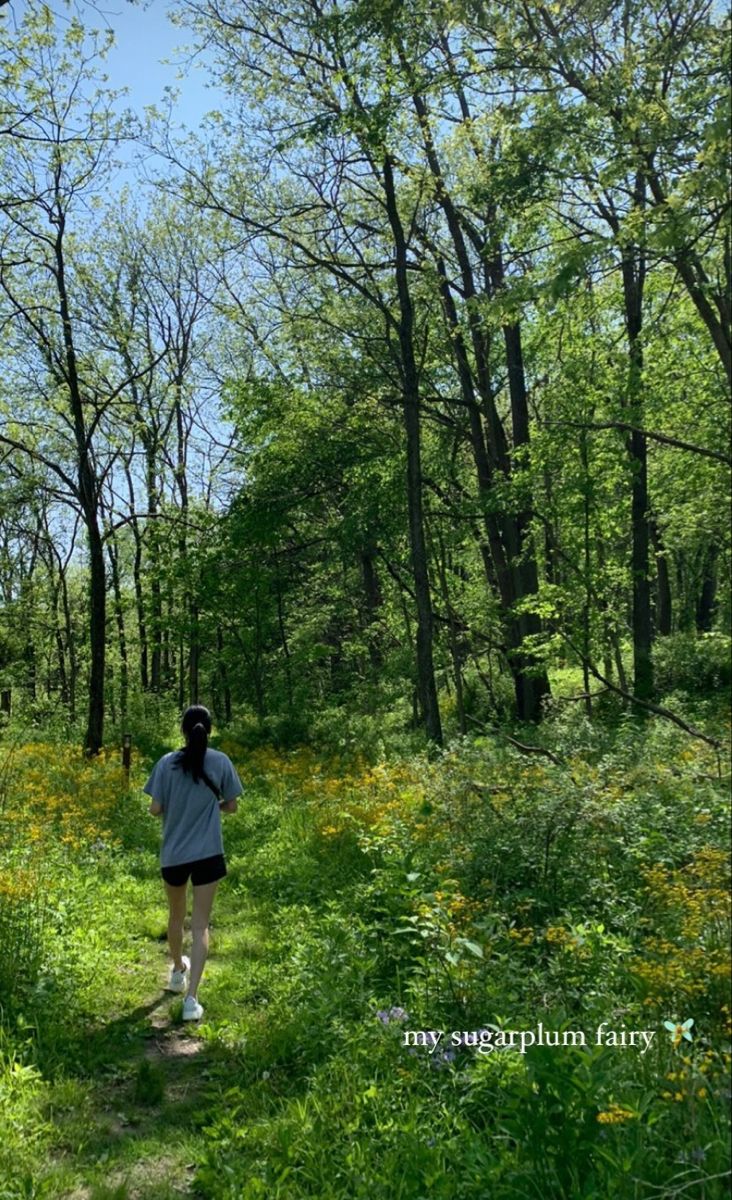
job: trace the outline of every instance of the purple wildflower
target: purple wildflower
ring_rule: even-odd
[[[455,1059],[455,1051],[452,1049],[445,1050],[437,1050],[430,1056],[430,1063],[433,1068],[440,1069],[446,1066]]]

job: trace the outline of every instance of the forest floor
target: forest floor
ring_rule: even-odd
[[[130,788],[113,752],[89,763],[75,749],[51,743],[26,744],[15,771],[10,760],[0,799],[0,1113],[0,1200],[400,1200],[597,1200],[648,1200],[679,1195],[715,1200],[728,1192],[730,1074],[728,772],[720,753],[663,722],[589,724],[576,713],[542,732],[554,758],[529,757],[491,738],[463,740],[435,759],[421,753],[374,760],[222,742],[246,788],[237,814],[224,820],[229,873],[217,892],[201,994],[205,1018],[193,1027],[181,1023],[182,997],[168,993],[167,907],[158,867],[159,828],[138,788],[156,751],[139,762]],[[587,1030],[586,1044],[513,1052],[406,1048],[404,1030],[535,1030],[539,1019],[547,1030]],[[651,1031],[653,1045],[645,1055],[595,1044],[591,1031],[604,1028]],[[726,719],[716,704],[691,715],[726,737]]]
[[[181,1022],[181,997],[164,990],[171,964],[165,940],[163,908],[159,905],[161,931],[157,938],[139,934],[139,909],[126,928],[120,926],[106,953],[118,962],[118,991],[107,974],[104,983],[109,1010],[99,1012],[94,1026],[84,1030],[84,1047],[72,1075],[77,1087],[70,1090],[68,1077],[57,1096],[51,1088],[45,1114],[54,1120],[56,1148],[49,1160],[44,1190],[65,1200],[99,1200],[118,1196],[130,1200],[161,1200],[193,1194],[192,1182],[204,1140],[202,1129],[232,1081],[229,1067],[219,1047],[202,1035],[198,1024]],[[243,982],[247,967],[246,938],[240,937],[243,919],[240,899],[231,893],[226,881],[219,889],[210,934],[210,954],[201,995],[212,992],[234,949],[238,978]],[[148,886],[149,906],[142,923],[155,919],[156,888],[163,889],[152,862]]]

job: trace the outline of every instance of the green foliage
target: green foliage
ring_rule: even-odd
[[[665,692],[682,692],[688,694],[707,694],[729,688],[732,681],[732,666],[730,660],[730,638],[720,630],[700,634],[680,633],[659,641],[656,647],[654,658],[656,676],[659,687]]]
[[[152,1106],[159,1105],[163,1099],[165,1091],[165,1078],[161,1068],[154,1065],[147,1060],[143,1060],[139,1065],[135,1078],[133,1095],[134,1103],[146,1106]]]
[[[23,866],[22,859],[3,857],[3,885],[0,889],[0,940],[4,949],[0,966],[0,1019],[12,1019],[31,997],[43,970],[45,955],[45,929],[48,919],[47,903],[41,886],[41,879],[33,870]]]
[[[185,144],[153,113],[145,137],[168,159],[163,198],[101,200],[113,144],[131,129],[94,75],[108,41],[32,2],[15,29],[2,17],[0,155],[0,694],[0,1058],[0,1199],[198,1195],[214,1200],[620,1200],[724,1194],[729,1060],[729,821],[722,704],[729,689],[730,544],[719,432],[725,405],[727,22],[714,5],[655,0],[581,4],[366,0],[326,5],[222,1],[177,6],[232,103]],[[201,1026],[183,1026],[180,1001],[163,995],[165,906],[156,867],[157,831],[118,765],[121,734],[133,735],[132,781],[179,739],[180,711],[190,699],[211,704],[217,745],[236,760],[247,789],[226,832],[229,874],[216,899]],[[405,1029],[531,1029],[587,1030],[587,1045],[424,1052],[404,1044]],[[708,740],[626,703],[635,667],[652,652],[657,698]],[[78,754],[94,668],[99,719],[103,656],[107,751],[87,761]],[[425,661],[431,654],[447,746],[424,748]],[[655,1033],[647,1054],[599,1044],[588,1035],[603,1023]],[[538,723],[517,724],[517,691],[548,677]],[[84,527],[102,541],[93,622]],[[635,603],[649,582],[651,630]],[[693,1019],[691,1044],[673,1031]]]
[[[81,845],[46,858],[48,905],[55,915],[45,927],[43,968],[22,1021],[5,1022],[0,1033],[0,1118],[10,1130],[0,1153],[7,1196],[64,1194],[64,1188],[133,1189],[170,1154],[173,1125],[201,1194],[214,1200],[244,1197],[416,1200],[424,1194],[482,1200],[486,1189],[507,1200],[536,1188],[552,1199],[602,1196],[633,1200],[637,1177],[660,1190],[691,1182],[712,1194],[727,1153],[723,1112],[728,1042],[726,803],[714,753],[663,721],[591,721],[574,705],[548,716],[541,741],[560,761],[522,754],[496,738],[459,739],[441,755],[368,760],[347,748],[337,757],[223,740],[245,782],[245,799],[225,830],[230,873],[217,898],[202,994],[207,1016],[197,1035],[200,1053],[150,1053],[148,1015],[156,1011],[156,1038],[192,1036],[175,1022],[180,1000],[170,1002],[167,1034],[159,1022],[164,907],[145,805],[133,797],[122,847],[94,857]],[[584,1030],[588,1044],[481,1052],[473,1046],[432,1054],[404,1046],[404,1030],[536,1029],[539,1019],[546,1030]],[[593,1033],[600,1024],[655,1032],[647,1054],[595,1043]],[[675,1046],[662,1023],[694,1017],[694,1043]],[[136,1130],[124,1155],[109,1121]],[[167,1177],[150,1185],[166,1196]]]

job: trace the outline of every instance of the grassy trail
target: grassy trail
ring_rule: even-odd
[[[206,1037],[206,1028],[181,1023],[181,998],[164,990],[170,963],[165,935],[142,937],[133,919],[111,948],[119,964],[117,977],[125,980],[121,993],[109,992],[109,1010],[85,1036],[85,1063],[80,1063],[78,1080],[84,1093],[83,1110],[63,1113],[63,1102],[53,1115],[59,1134],[59,1151],[49,1165],[48,1194],[75,1200],[159,1200],[195,1194],[192,1181],[203,1143],[202,1129],[233,1076],[220,1047]],[[241,980],[246,972],[246,953],[238,955],[235,969],[231,961],[232,950],[242,951],[241,898],[232,892],[232,873],[219,889],[212,922],[210,954],[201,991],[202,1000],[212,997],[203,1021],[220,1009],[218,995],[223,977],[234,969]],[[152,861],[149,880],[143,882],[149,903],[159,908],[164,926],[162,889]],[[151,913],[143,914],[149,926]]]
[[[648,1200],[677,1188],[713,1200],[726,1194],[729,1051],[727,799],[705,756],[663,725],[648,731],[575,754],[569,765],[534,764],[490,745],[462,746],[439,761],[347,766],[304,751],[282,755],[266,749],[232,756],[245,777],[245,800],[224,829],[228,868],[214,904],[209,958],[200,991],[205,1020],[193,1028],[181,1022],[182,997],[167,993],[167,905],[157,866],[159,831],[138,791],[106,760],[90,765],[43,745],[33,749],[39,769],[23,767],[4,813],[8,830],[27,828],[37,872],[10,858],[0,902],[25,934],[33,895],[46,897],[38,909],[43,968],[0,1026],[0,1200],[374,1200],[515,1200],[538,1193],[550,1200]],[[546,1029],[587,1029],[587,1047],[433,1056],[404,1048],[403,1029],[535,1028],[539,1017]],[[653,1051],[642,1057],[594,1046],[592,1030],[612,1020],[613,1027],[656,1031]],[[694,1019],[693,1042],[673,1043],[666,1021]],[[36,826],[47,838],[36,851]]]

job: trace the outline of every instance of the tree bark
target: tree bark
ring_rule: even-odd
[[[90,611],[90,663],[88,717],[85,744],[88,755],[97,754],[103,744],[105,677],[106,645],[106,576],[102,540],[96,515],[90,511],[87,516],[90,576],[89,583]]]
[[[53,592],[54,640],[55,640],[58,669],[60,694],[61,702],[68,707],[70,697],[68,675],[66,664],[66,649],[64,641],[59,609],[60,591],[60,582],[55,584]]]
[[[72,618],[65,568],[60,563],[60,589],[67,649],[69,658],[68,685],[69,718],[72,723],[76,720],[76,709],[78,670],[78,662],[76,650],[76,638]]]
[[[375,567],[373,546],[368,546],[360,553],[360,561],[364,592],[365,606],[365,631],[368,644],[368,650],[371,667],[377,672],[383,665],[383,658],[377,626],[378,612],[383,602],[379,582],[378,574]]]
[[[433,621],[423,511],[419,381],[413,342],[414,328],[413,306],[408,281],[408,261],[406,240],[397,204],[392,161],[387,153],[383,162],[383,179],[387,213],[394,243],[396,281],[399,309],[398,332],[401,362],[403,417],[406,438],[408,515],[412,571],[417,612],[416,658],[418,691],[427,738],[439,744],[443,742],[433,659]]]
[[[634,664],[633,694],[644,702],[653,696],[651,593],[649,565],[649,510],[647,448],[647,441],[643,431],[643,351],[641,339],[643,319],[643,300],[646,266],[643,250],[629,245],[622,250],[622,274],[628,355],[628,380],[626,396],[626,406],[633,429],[627,441],[632,476],[631,487],[631,525],[632,625]],[[644,180],[638,176],[635,187],[636,207],[644,207]]]
[[[99,523],[99,497],[92,456],[91,442],[86,423],[66,284],[64,246],[65,216],[59,201],[56,216],[57,233],[54,242],[55,269],[54,274],[62,326],[65,362],[65,377],[74,432],[77,456],[78,493],[87,533],[89,557],[90,664],[88,713],[85,746],[87,754],[94,755],[101,749],[103,742],[105,681],[106,623],[106,579],[102,538]]]
[[[510,653],[517,667],[515,682],[517,710],[520,720],[537,721],[541,718],[543,700],[550,695],[550,686],[546,670],[532,651],[523,649],[524,638],[535,638],[541,631],[541,621],[535,613],[528,611],[515,616],[510,628],[515,647]],[[538,594],[538,573],[531,543],[531,525],[533,513],[527,503],[515,516],[508,514],[504,520],[517,602],[529,599]],[[526,385],[519,323],[504,326],[504,334],[508,372],[514,451],[528,448],[530,441],[529,420]],[[503,268],[499,258],[496,264],[502,285]]]
[[[190,609],[191,625],[191,636],[189,652],[189,682],[190,704],[199,704],[200,670],[200,634],[199,611],[197,603],[191,599]]]
[[[118,647],[120,658],[120,716],[123,723],[126,719],[128,708],[129,680],[129,662],[124,618],[123,599],[119,569],[119,561],[117,548],[113,541],[108,541],[107,547],[112,579],[114,602],[114,610],[118,639]]]
[[[716,571],[717,547],[712,543],[705,553],[703,563],[702,585],[697,601],[695,617],[696,628],[698,632],[709,632],[712,628],[716,604],[716,594],[717,590]]]
[[[452,662],[456,696],[456,711],[461,734],[465,734],[467,730],[464,697],[464,681],[463,676],[464,648],[461,638],[459,623],[451,601],[447,572],[447,555],[442,536],[438,533],[439,554],[437,558],[437,572],[444,605],[448,618],[448,628],[450,652]]]
[[[218,671],[221,686],[221,690],[223,702],[223,717],[226,724],[230,723],[232,714],[231,692],[226,664],[224,654],[224,640],[223,631],[219,623],[217,626],[217,649]]]
[[[130,522],[134,543],[134,551],[132,565],[133,583],[138,632],[140,681],[143,692],[147,692],[149,688],[147,627],[144,594],[142,579],[143,557],[142,535],[135,512],[135,493],[129,463],[125,467],[130,502],[131,518]]]
[[[655,632],[661,636],[668,636],[672,630],[672,597],[668,561],[665,548],[656,521],[652,520],[650,524],[650,534],[655,554],[656,566],[656,597]]]

